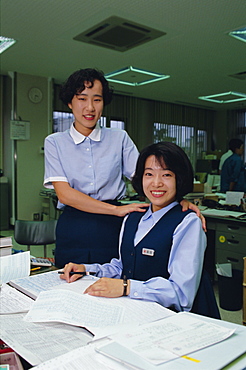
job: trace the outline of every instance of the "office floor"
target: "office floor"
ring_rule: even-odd
[[[219,307],[219,296],[217,283],[215,281],[214,287],[214,291],[218,305],[220,312],[222,320],[242,325],[242,309],[237,311],[231,311],[225,310]],[[3,236],[12,236],[13,247],[14,249],[26,251],[27,247],[26,246],[18,245],[15,241],[13,236],[15,231],[11,230],[7,230],[5,231],[0,231],[0,235]],[[35,256],[36,257],[43,257],[43,246],[31,246],[31,254]],[[53,253],[52,251],[55,247],[54,243],[53,245],[47,245],[47,257],[49,258],[53,258]]]

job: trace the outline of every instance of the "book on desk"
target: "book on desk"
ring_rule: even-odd
[[[6,236],[4,237],[0,237],[0,257],[10,255],[12,254],[12,248],[13,246],[12,241],[12,237],[10,236]]]

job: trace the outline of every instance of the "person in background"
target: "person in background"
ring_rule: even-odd
[[[230,142],[230,149],[232,150],[233,154],[226,159],[222,167],[221,174],[221,187],[220,191],[222,192],[233,191],[246,192],[245,166],[243,161],[241,157],[244,150],[243,141],[239,139],[232,139]]]
[[[237,146],[237,143],[238,139],[234,138],[230,140],[229,143],[228,147],[229,147],[227,152],[222,155],[220,159],[219,166],[219,174],[221,173],[222,167],[226,159],[232,155],[233,154],[233,150],[235,147],[235,143]]]
[[[82,69],[73,73],[61,87],[60,98],[73,112],[75,120],[70,129],[49,135],[45,140],[45,165],[44,186],[55,190],[58,200],[58,209],[64,209],[58,220],[56,235],[55,262],[56,267],[62,267],[70,261],[78,263],[85,262],[90,263],[94,262],[103,263],[118,255],[118,239],[123,217],[129,213],[136,211],[142,213],[148,205],[136,203],[122,206],[119,201],[125,196],[125,183],[122,176],[130,179],[133,175],[139,153],[135,145],[128,135],[124,130],[113,128],[100,127],[98,123],[103,111],[103,107],[111,102],[112,92],[102,72],[95,69]],[[195,209],[200,217],[199,209],[187,201],[182,202],[185,211],[189,207]],[[206,222],[201,216],[204,227]]]
[[[228,151],[221,156],[219,164],[219,174],[221,173],[222,167],[226,159],[232,155],[233,153],[233,151],[231,149],[231,144],[233,147],[233,143],[235,139],[231,139],[229,142],[229,147]]]
[[[146,196],[151,203],[145,213],[134,212],[125,217],[121,230],[119,247],[120,255],[119,259],[114,258],[108,263],[102,265],[98,264],[78,264],[70,263],[65,265],[61,278],[66,279],[67,282],[72,282],[81,277],[75,272],[95,272],[100,279],[86,289],[85,293],[95,296],[112,297],[110,298],[126,295],[133,299],[143,299],[159,303],[165,307],[180,311],[189,311],[219,318],[218,308],[214,296],[210,280],[203,283],[208,287],[209,294],[198,293],[201,280],[201,276],[205,276],[203,270],[204,255],[206,247],[206,237],[199,219],[193,211],[189,210],[183,213],[179,203],[183,196],[192,191],[193,185],[193,172],[191,164],[185,152],[176,144],[168,142],[161,142],[147,147],[140,153],[132,183],[137,192]],[[205,296],[210,299],[208,304],[204,303]],[[204,296],[198,298],[199,294]]]

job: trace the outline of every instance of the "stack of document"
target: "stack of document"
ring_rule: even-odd
[[[10,255],[12,254],[12,246],[13,246],[12,242],[12,238],[11,236],[8,236],[4,237],[0,237],[0,257]]]
[[[115,370],[132,369],[155,370],[218,370],[223,368],[245,352],[246,328],[229,323],[219,322],[221,321],[203,317],[189,313],[179,313],[164,319],[150,323],[126,329],[120,327],[117,333],[96,340],[84,347],[45,362],[36,367],[35,370],[58,370],[102,369]],[[245,357],[238,361],[238,369],[243,369],[246,363]]]

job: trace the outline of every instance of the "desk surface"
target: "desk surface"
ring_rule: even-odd
[[[208,215],[204,214],[207,224],[207,227],[210,228],[214,229],[214,227],[211,227],[213,223],[214,225],[216,222],[226,224],[232,224],[240,226],[246,227],[246,219],[242,219],[230,217],[223,217],[212,215]]]

